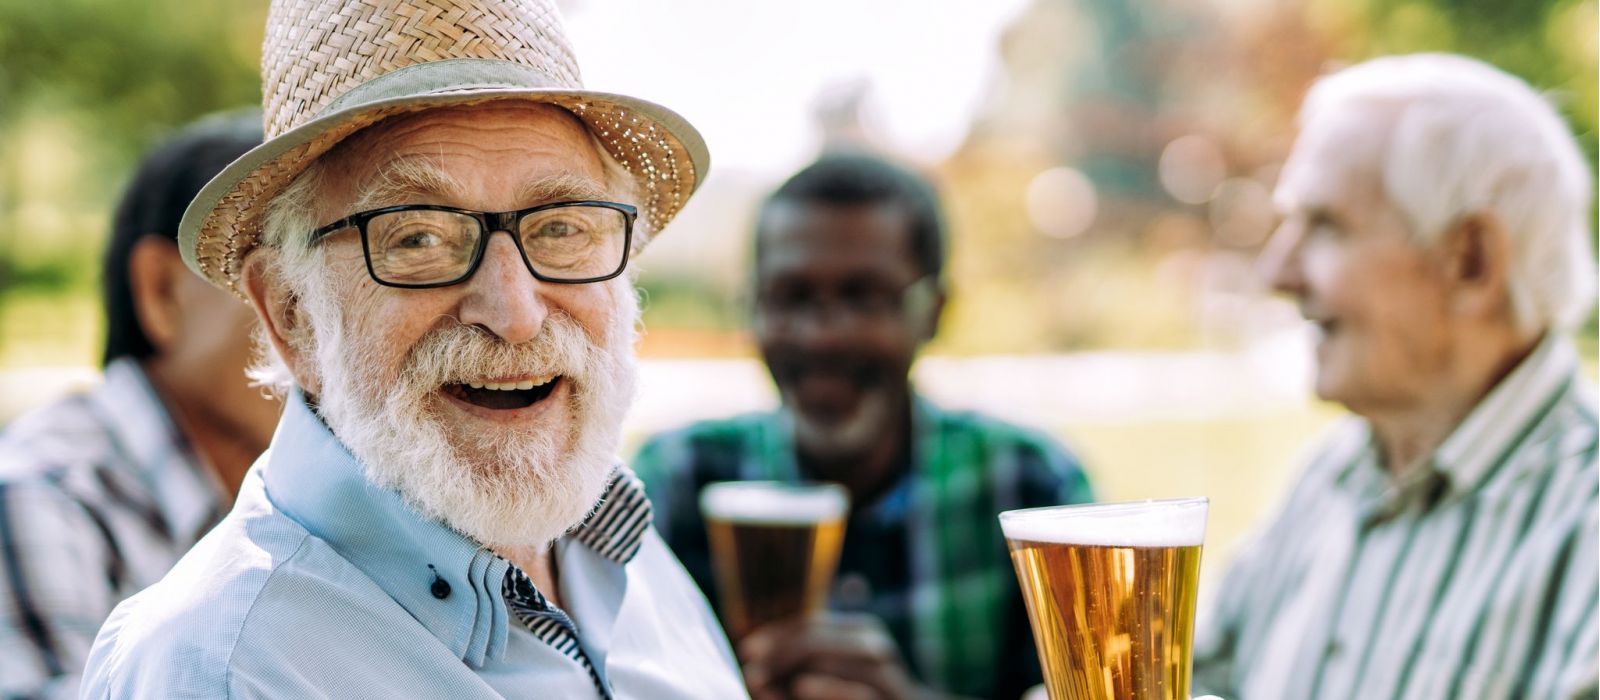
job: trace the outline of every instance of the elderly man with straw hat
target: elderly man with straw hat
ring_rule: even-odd
[[[627,264],[677,213],[705,175],[708,154],[696,131],[671,111],[642,100],[584,90],[552,3],[544,0],[281,0],[272,4],[262,56],[267,139],[208,184],[187,211],[179,232],[183,256],[196,273],[246,299],[262,321],[267,358],[256,373],[286,390],[288,404],[269,451],[248,473],[233,511],[160,582],[117,608],[95,641],[83,688],[88,697],[563,697],[713,698],[745,696],[730,651],[702,596],[651,528],[651,512],[637,479],[615,460],[622,415],[634,390],[633,340],[638,308]]]

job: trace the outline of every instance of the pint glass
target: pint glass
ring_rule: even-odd
[[[710,483],[701,491],[700,506],[706,524],[723,623],[734,641],[767,622],[822,610],[838,563],[848,509],[848,491],[836,484],[791,484],[755,481]]]
[[[1193,628],[1201,551],[1208,505],[1205,498],[1038,508],[1003,512],[1000,518],[1024,596],[1050,700],[1185,700],[1189,698]]]

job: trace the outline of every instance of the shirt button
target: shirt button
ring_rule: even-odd
[[[1343,646],[1339,640],[1335,639],[1330,641],[1327,645],[1325,652],[1325,656],[1328,658],[1333,658],[1339,656],[1343,650]]]
[[[430,589],[431,594],[437,599],[444,600],[451,594],[451,588],[446,580],[439,576],[434,566],[430,564],[428,567],[433,574],[434,578],[431,584]]]

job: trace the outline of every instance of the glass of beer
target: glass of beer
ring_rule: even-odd
[[[848,491],[836,484],[790,484],[775,482],[746,481],[709,483],[700,494],[700,506],[707,528],[723,623],[734,641],[764,624],[797,615],[812,614],[823,610],[839,558],[848,510]]]
[[[1189,700],[1193,630],[1200,562],[1208,505],[1205,498],[1110,504],[1054,507],[1008,511],[999,516],[1026,603],[1049,697],[1053,700]]]

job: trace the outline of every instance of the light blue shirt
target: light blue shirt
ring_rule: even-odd
[[[509,562],[438,522],[422,518],[394,492],[371,485],[354,458],[297,394],[289,402],[270,449],[248,473],[232,512],[158,583],[119,605],[103,627],[91,651],[83,686],[85,698],[338,697],[491,697],[746,698],[729,646],[703,596],[655,533],[638,481],[624,468],[587,523],[554,544],[564,608],[530,619],[522,602],[514,613],[506,600],[514,580],[528,583]]]

